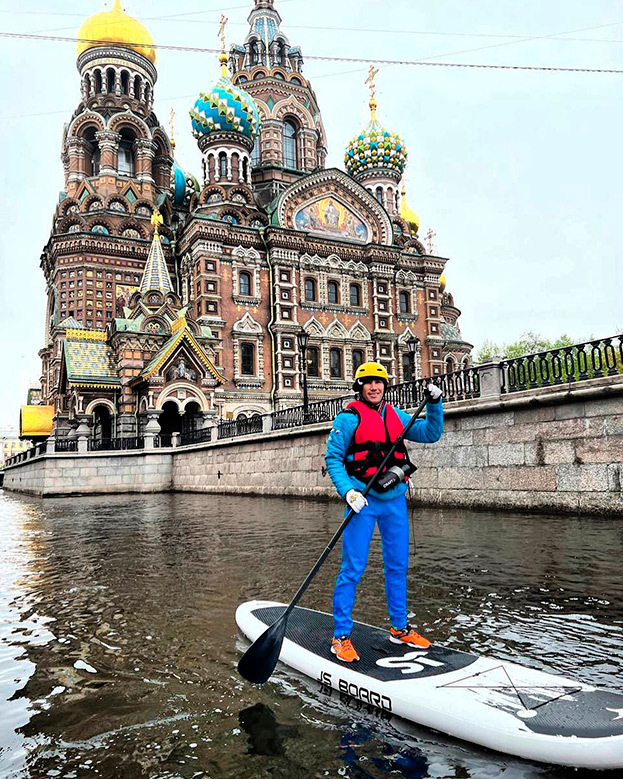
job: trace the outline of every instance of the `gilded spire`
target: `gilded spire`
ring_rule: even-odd
[[[226,51],[226,40],[225,29],[228,19],[225,15],[221,13],[220,18],[218,37],[220,38],[221,46],[221,52],[219,56],[219,61],[221,64],[221,77],[227,77],[227,63],[228,59]]]
[[[174,137],[174,123],[175,111],[171,106],[170,110],[169,129],[170,140],[171,146],[174,151],[176,144]]]
[[[159,227],[164,221],[160,212],[155,210],[150,221],[154,227],[154,233],[152,243],[139,289],[140,293],[144,294],[152,290],[156,290],[166,294],[173,290],[161,243],[161,238],[159,234]]]
[[[372,117],[372,121],[376,121],[376,107],[377,109],[376,92],[375,77],[378,72],[378,68],[374,68],[374,66],[370,65],[367,80],[364,82],[369,85],[370,93],[370,100],[369,105]]]

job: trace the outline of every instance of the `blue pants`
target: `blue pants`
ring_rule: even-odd
[[[404,628],[407,623],[406,588],[409,548],[408,512],[404,494],[392,500],[381,500],[368,493],[368,504],[359,514],[355,514],[345,529],[342,538],[342,563],[337,578],[333,596],[334,636],[339,637],[351,634],[353,623],[351,615],[355,599],[356,589],[366,567],[370,543],[375,526],[378,522],[381,539],[384,565],[386,598],[391,625],[398,630]]]

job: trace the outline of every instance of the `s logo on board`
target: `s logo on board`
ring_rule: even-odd
[[[399,657],[390,657],[378,659],[375,665],[396,670],[401,670],[401,674],[415,674],[424,670],[424,666],[435,667],[439,667],[445,664],[426,657],[426,653],[419,651],[413,651]]]

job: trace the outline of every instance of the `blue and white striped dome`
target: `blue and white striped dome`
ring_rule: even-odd
[[[194,137],[198,139],[213,132],[222,131],[228,131],[240,133],[254,142],[260,125],[260,116],[257,104],[251,96],[241,88],[233,84],[227,74],[223,74],[217,81],[209,94],[201,93],[190,113]]]
[[[175,205],[180,206],[188,205],[190,199],[195,192],[199,192],[199,185],[197,179],[190,173],[183,170],[176,160],[174,162],[171,172],[171,188],[173,192],[173,197]]]

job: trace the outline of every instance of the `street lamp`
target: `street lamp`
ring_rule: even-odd
[[[306,354],[309,338],[309,334],[302,326],[296,335],[300,352],[302,373],[303,395],[303,420],[305,424],[308,419],[308,408],[309,402],[308,398],[307,375],[307,365]]]
[[[409,352],[410,359],[411,381],[414,382],[416,378],[416,354],[417,348],[420,342],[419,338],[411,336],[407,341],[407,345]]]

